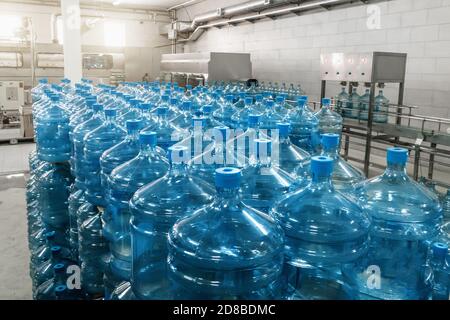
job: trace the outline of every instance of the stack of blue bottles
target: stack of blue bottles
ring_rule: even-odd
[[[333,170],[333,159],[321,156],[311,158],[311,170],[312,180],[309,185],[287,196],[276,204],[273,209],[272,214],[277,217],[283,227],[286,234],[284,278],[286,299],[354,299],[358,297],[357,290],[353,287],[353,283],[342,276],[341,270],[345,265],[352,264],[360,259],[367,253],[370,222],[369,217],[355,201],[335,190],[331,179]]]
[[[270,299],[279,298],[280,288],[280,276],[282,271],[284,239],[284,234],[280,226],[269,216],[243,204],[240,196],[239,189],[241,181],[241,173],[239,169],[226,167],[216,170],[215,181],[217,195],[213,203],[178,221],[169,232],[169,253],[168,258],[169,278],[171,282],[174,298],[181,299]]]
[[[221,105],[220,108],[215,111],[214,111],[213,115],[214,119],[225,126],[232,128],[233,126],[232,116],[236,113],[236,109],[233,103],[234,96],[232,95],[227,95],[225,104]]]
[[[170,165],[170,170],[164,177],[149,184],[136,192],[130,202],[132,237],[133,258],[132,283],[134,294],[141,299],[169,299],[173,298],[169,283],[167,265],[167,235],[170,229],[178,219],[191,215],[196,210],[212,202],[214,190],[211,186],[202,180],[189,174],[186,164],[189,155],[188,148],[181,146],[174,146],[169,149]]]
[[[62,162],[70,160],[71,148],[69,134],[69,116],[59,103],[59,95],[51,95],[51,104],[49,108],[44,110],[36,119],[36,135],[37,151],[39,159],[50,162]]]
[[[84,138],[84,153],[85,165],[82,169],[85,175],[86,199],[92,204],[104,207],[107,205],[103,196],[103,191],[101,181],[101,174],[100,158],[104,152],[124,139],[126,132],[115,122],[116,113],[116,109],[107,109],[105,112],[105,122],[94,130],[86,134]]]
[[[53,266],[53,277],[40,285],[37,289],[34,295],[34,300],[56,300],[55,288],[60,285],[66,285],[67,279],[66,269],[66,265],[62,263],[58,263]]]
[[[430,293],[428,299],[435,300],[449,300],[450,292],[450,257],[448,244],[444,243],[434,242],[431,246],[428,259],[425,268],[425,277],[424,275],[425,285]]]
[[[362,203],[372,219],[372,226],[370,234],[370,246],[367,258],[354,268],[350,269],[349,273],[356,273],[357,279],[356,283],[363,298],[374,299],[398,299],[402,300],[411,299],[423,299],[429,295],[421,280],[428,249],[428,243],[438,235],[439,227],[442,220],[442,210],[438,198],[408,176],[406,172],[406,166],[408,158],[408,150],[400,148],[389,148],[387,154],[387,169],[382,175],[363,182],[358,188]]]
[[[292,177],[280,168],[272,165],[271,155],[272,151],[271,141],[266,139],[257,139],[253,142],[256,144],[256,156],[250,159],[250,165],[243,170],[242,197],[243,203],[255,209],[268,214],[271,208],[276,201],[280,199],[288,193],[294,181]]]
[[[109,264],[110,278],[108,282],[113,284],[119,281],[128,281],[131,276],[131,253],[130,222],[130,213],[129,202],[135,192],[143,186],[156,180],[165,175],[168,169],[168,163],[166,158],[161,155],[162,151],[156,146],[157,136],[155,132],[142,132],[140,135],[140,152],[135,158],[114,169],[110,176],[108,186],[108,204],[107,209],[108,215],[111,219],[108,232],[111,236],[110,240],[111,260]],[[108,286],[107,291],[111,292],[115,289]]]
[[[63,264],[68,265],[71,263],[64,257],[63,253],[62,248],[58,246],[52,246],[51,249],[51,255],[49,259],[42,263],[37,266],[34,274],[33,275],[33,288],[36,288],[32,291],[36,292],[37,288],[38,288],[47,281],[53,279],[54,275],[54,267],[58,264]]]

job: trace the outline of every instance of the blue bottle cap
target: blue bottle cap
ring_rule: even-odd
[[[169,95],[165,94],[166,95],[162,95],[161,100],[164,102],[168,102],[169,100]]]
[[[278,127],[280,137],[287,137],[289,135],[290,125],[289,123],[277,123],[277,129]]]
[[[256,144],[257,156],[260,157],[267,157],[271,155],[272,145],[271,140],[267,139],[255,139],[254,142]]]
[[[189,90],[193,89],[192,88],[192,85],[186,85],[186,89]]]
[[[149,145],[153,147],[155,147],[157,143],[157,134],[156,132],[152,132],[149,131],[145,132],[141,132],[139,138],[140,143],[144,145]]]
[[[171,105],[177,105],[178,103],[178,99],[176,98],[171,98],[170,101]]]
[[[44,235],[46,239],[51,239],[55,237],[56,233],[55,231],[50,231],[46,233],[44,234],[46,235]]]
[[[266,102],[266,106],[270,108],[272,108],[274,105],[274,101],[273,100],[269,100]]]
[[[316,176],[330,176],[333,172],[333,159],[329,157],[323,156],[316,156],[311,158],[311,172],[313,177]]]
[[[54,94],[50,95],[50,100],[53,102],[58,102],[59,100],[60,99],[58,94]]]
[[[448,245],[444,243],[435,242],[432,246],[432,252],[435,257],[439,257],[441,258],[446,257],[446,256],[448,252]]]
[[[239,98],[244,99],[246,95],[246,93],[244,92],[239,92],[238,96],[239,94]]]
[[[190,101],[184,101],[182,104],[182,109],[186,111],[186,110],[190,110],[191,108],[192,102]]]
[[[327,106],[329,106],[331,103],[331,99],[329,98],[323,98],[322,101],[322,105]]]
[[[232,95],[226,95],[226,101],[228,102],[232,102],[234,100],[234,96]]]
[[[261,101],[263,100],[263,95],[259,94],[255,96],[256,101],[260,102]]]
[[[259,121],[260,117],[259,115],[251,114],[248,117],[248,124],[251,125],[256,125]]]
[[[64,264],[60,263],[56,264],[55,264],[53,268],[54,268],[54,270],[58,272],[59,271],[60,271],[64,270],[65,266]]]
[[[143,121],[137,120],[127,120],[126,123],[126,127],[128,132],[132,131],[136,131],[136,130],[140,129],[142,122]]]
[[[340,135],[336,134],[327,133],[322,135],[321,142],[324,149],[330,149],[335,148],[338,146],[339,142],[339,136]]]
[[[239,188],[241,180],[241,170],[236,168],[228,167],[223,167],[225,168],[220,168],[216,170],[215,175],[215,186],[219,188]]]
[[[44,79],[40,79],[38,82],[42,84],[47,84],[48,83],[48,79],[46,78],[42,78]]]
[[[245,103],[245,105],[249,105],[253,104],[253,98],[251,97],[246,97],[244,101]]]
[[[65,291],[66,291],[67,287],[66,285],[60,285],[56,286],[54,290],[55,292],[55,293],[59,294]]]
[[[117,113],[117,109],[113,108],[108,108],[107,110],[106,108],[104,112],[106,117],[115,117]]]
[[[188,149],[186,146],[172,146],[168,148],[168,156],[169,160],[173,163],[185,163],[186,161],[184,158],[187,153]]]
[[[139,106],[140,109],[143,110],[150,110],[152,106],[150,103],[141,103]]]
[[[396,147],[392,147],[387,149],[387,163],[404,165],[407,163],[408,159],[408,150],[403,148]]]
[[[157,112],[158,115],[165,115],[167,113],[168,109],[167,107],[158,107]]]
[[[52,246],[51,248],[51,252],[53,253],[57,253],[61,251],[61,247],[59,246]]]
[[[306,105],[307,104],[307,100],[305,98],[301,97],[300,96],[297,100],[297,103],[299,107],[302,107]]]
[[[283,103],[285,101],[285,97],[283,96],[277,96],[276,98],[276,102],[279,103]]]
[[[211,113],[212,111],[212,106],[210,105],[205,105],[203,108],[203,112],[206,113]]]
[[[304,100],[307,102],[308,102],[308,96],[307,95],[303,95],[298,98]]]

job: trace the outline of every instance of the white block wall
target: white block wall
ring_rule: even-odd
[[[184,52],[213,51],[248,52],[252,54],[254,76],[260,80],[299,83],[313,99],[317,99],[320,93],[319,62],[320,53],[331,52],[361,52],[380,51],[403,52],[408,54],[405,103],[421,106],[419,113],[450,118],[450,0],[393,0],[376,4],[380,11],[380,22],[379,29],[371,29],[367,26],[371,16],[368,4],[296,16],[281,17],[276,20],[262,20],[253,24],[247,23],[233,27],[209,30],[196,42],[185,45]],[[217,1],[208,0],[178,12],[179,18],[184,19],[192,18],[195,14],[219,7],[223,7],[243,1]],[[396,102],[397,96],[394,84],[386,87],[387,97]],[[327,95],[335,95],[339,88],[335,86],[327,90]]]

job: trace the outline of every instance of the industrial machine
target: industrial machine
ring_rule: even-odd
[[[24,85],[23,81],[0,81],[0,128],[6,127],[17,126],[19,125],[19,110],[24,104]]]
[[[422,177],[434,181],[439,185],[448,189],[450,186],[444,175],[436,174],[436,171],[450,174],[450,133],[448,129],[450,125],[450,119],[420,115],[420,107],[403,104],[404,87],[407,55],[403,53],[377,52],[367,53],[352,54],[338,53],[324,54],[320,55],[321,89],[321,97],[326,97],[327,82],[339,82],[349,88],[348,92],[351,92],[353,87],[361,84],[370,89],[370,100],[367,120],[344,118],[343,140],[344,158],[363,163],[365,174],[369,176],[369,169],[380,166],[370,158],[382,152],[389,146],[396,145],[408,148],[413,155],[412,168],[413,177],[417,180]],[[388,83],[398,84],[398,103],[390,103],[387,112],[390,119],[389,123],[374,123],[374,99],[376,86],[381,88]],[[350,156],[350,145],[353,145],[352,150],[359,149],[363,151],[363,158]],[[320,108],[320,102],[311,102],[314,109]]]
[[[194,85],[203,84],[207,82],[220,81],[246,81],[252,77],[252,66],[250,54],[244,53],[228,53],[207,52],[203,53],[163,54],[161,60],[161,78],[170,81],[177,81],[181,85],[191,84]]]

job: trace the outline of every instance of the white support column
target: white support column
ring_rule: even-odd
[[[64,76],[69,79],[73,82],[79,82],[82,77],[82,67],[81,44],[80,21],[81,21],[79,0],[61,0],[61,9],[63,24],[63,41],[64,63]]]

